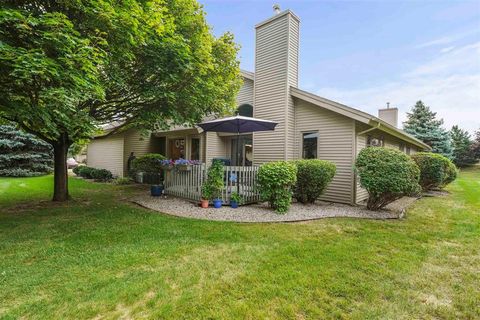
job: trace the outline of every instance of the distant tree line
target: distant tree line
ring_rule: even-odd
[[[409,113],[407,113],[407,119],[404,123],[404,130],[415,137],[432,147],[432,152],[441,154],[450,159],[459,167],[463,167],[477,163],[480,159],[480,128],[475,132],[475,137],[471,137],[468,131],[461,129],[458,125],[454,125],[449,132],[443,126],[443,119],[437,119],[436,112],[432,112],[429,106],[426,106],[422,101],[418,101]]]

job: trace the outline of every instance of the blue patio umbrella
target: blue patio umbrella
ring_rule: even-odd
[[[237,133],[236,158],[236,164],[238,164],[239,149],[239,137],[240,133],[247,133],[263,131],[273,131],[275,127],[278,123],[268,120],[259,119],[251,117],[236,115],[237,116],[228,117],[209,121],[198,124],[204,131],[217,132],[233,133]]]

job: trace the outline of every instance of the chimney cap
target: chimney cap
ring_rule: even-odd
[[[275,14],[279,14],[281,11],[280,6],[279,4],[275,4],[274,3],[273,8]]]

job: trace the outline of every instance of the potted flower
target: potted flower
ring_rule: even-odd
[[[215,160],[212,164],[208,170],[207,175],[206,185],[210,188],[210,194],[213,200],[214,208],[221,208],[222,202],[221,195],[224,187],[224,183],[223,176],[224,176],[223,163],[220,161]]]
[[[238,206],[242,199],[240,195],[236,192],[232,192],[230,198],[230,204],[231,208],[238,208]]]
[[[209,204],[209,199],[210,199],[212,194],[211,191],[210,186],[206,183],[205,182],[202,186],[201,191],[202,195],[201,202],[201,207],[204,208],[208,208]]]
[[[160,161],[162,169],[167,170],[172,170],[174,166],[174,162],[173,161],[169,159],[165,159]]]
[[[175,161],[175,167],[180,171],[189,171],[191,170],[191,166],[190,165],[189,160],[181,159],[179,159]]]

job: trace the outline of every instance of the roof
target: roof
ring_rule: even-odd
[[[245,78],[253,81],[254,79],[254,73],[252,72],[241,69],[240,71],[241,75],[241,76]]]
[[[362,111],[339,103],[319,96],[297,88],[295,87],[290,87],[290,91],[292,96],[326,109],[340,114],[379,129],[396,137],[427,150],[431,150],[431,147],[420,140],[402,130],[395,127],[381,119],[370,114]]]

